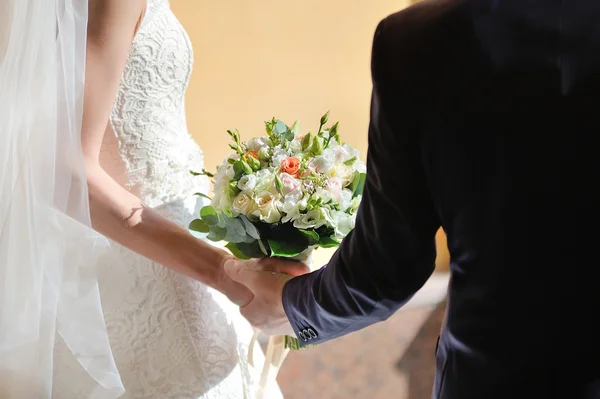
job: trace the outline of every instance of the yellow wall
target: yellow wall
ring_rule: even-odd
[[[373,34],[378,22],[386,16],[408,5],[410,0],[305,0],[301,1],[263,0],[252,1],[242,0],[217,1],[213,0],[171,0],[172,7],[189,34],[195,50],[194,71],[186,99],[189,130],[205,150],[207,169],[212,170],[229,153],[226,129],[238,128],[245,139],[263,133],[263,121],[275,116],[290,123],[299,118],[303,129],[316,129],[319,117],[326,111],[331,109],[331,119],[339,120],[342,138],[366,155],[371,82],[370,77],[370,54]],[[330,252],[320,255],[318,261],[325,261]],[[442,253],[442,263],[446,262]]]

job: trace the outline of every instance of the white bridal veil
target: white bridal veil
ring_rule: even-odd
[[[102,313],[93,259],[108,243],[90,228],[88,197],[81,152],[80,133],[82,112],[87,20],[87,0],[0,0],[0,398],[50,398],[52,394],[53,368],[53,351],[56,340],[63,340],[82,366],[98,384],[88,395],[94,398],[116,398],[124,391],[110,349]]]

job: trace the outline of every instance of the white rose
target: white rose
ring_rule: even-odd
[[[297,179],[290,175],[286,173],[281,173],[279,176],[283,185],[283,193],[286,195],[293,191],[298,189],[301,185],[301,180]]]
[[[253,138],[249,140],[246,144],[247,149],[250,151],[258,152],[263,148],[268,147],[267,140],[269,139],[265,137],[259,137],[257,138]]]
[[[257,179],[256,175],[252,174],[248,175],[246,175],[242,176],[238,182],[238,188],[243,191],[251,191],[255,188],[257,183]]]
[[[341,203],[342,197],[342,188],[343,184],[342,180],[338,177],[332,177],[327,180],[325,184],[325,190],[329,192],[332,197],[339,203]]]
[[[252,212],[256,209],[256,205],[254,201],[248,194],[244,193],[239,193],[233,201],[231,208],[234,212],[247,216],[252,215]]]
[[[267,191],[264,191],[257,195],[255,199],[256,204],[258,209],[253,213],[262,221],[266,223],[271,224],[278,222],[281,218],[281,214],[277,208],[276,199],[275,195]]]
[[[326,220],[323,217],[321,211],[317,209],[313,209],[307,213],[302,215],[297,219],[293,223],[294,227],[301,229],[318,228],[325,224]]]
[[[274,181],[274,174],[270,170],[266,169],[262,169],[255,173],[256,177],[256,184],[254,190],[257,191],[269,191]]]
[[[343,164],[337,164],[330,174],[334,177],[341,179],[342,187],[346,187],[353,181],[354,177],[354,170],[351,168]]]

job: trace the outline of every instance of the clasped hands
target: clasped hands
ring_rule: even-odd
[[[294,277],[310,272],[309,268],[303,263],[275,258],[254,259],[246,261],[242,261],[231,258],[224,260],[224,272],[235,283],[245,286],[247,290],[242,287],[236,291],[241,292],[234,300],[240,307],[241,314],[255,327],[270,335],[295,335],[283,308],[282,295],[285,284]]]

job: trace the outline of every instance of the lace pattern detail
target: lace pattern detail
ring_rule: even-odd
[[[128,172],[129,186],[136,188],[145,203],[152,207],[181,198],[198,186],[198,180],[189,174],[189,170],[201,169],[204,161],[202,151],[187,131],[185,115],[184,98],[193,64],[193,54],[190,41],[185,31],[169,8],[167,1],[154,0],[148,3],[147,12],[132,43],[130,54],[125,65],[121,83],[110,119],[119,145],[119,151]]]
[[[230,399],[255,398],[260,370],[251,369],[247,362],[248,347],[253,331],[234,306],[222,294],[138,255],[113,242],[112,247],[101,262],[99,280],[103,307],[113,353],[126,390],[125,399]],[[204,200],[192,194],[197,191],[208,191],[208,179],[191,176],[189,170],[201,170],[204,161],[201,150],[188,133],[185,120],[184,97],[193,64],[192,50],[188,36],[170,9],[167,0],[149,0],[146,13],[132,44],[110,121],[119,145],[119,155],[125,163],[129,186],[136,189],[145,203],[176,223],[185,227],[198,212]],[[57,372],[53,395],[56,399],[85,398],[91,396],[89,376],[66,355],[65,345],[57,342],[56,366]],[[276,387],[266,398],[281,398],[281,394]],[[256,364],[262,364],[264,358],[259,352]]]

